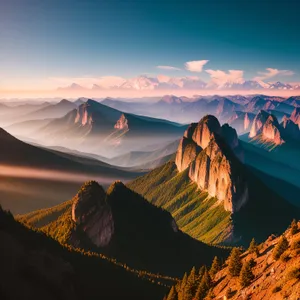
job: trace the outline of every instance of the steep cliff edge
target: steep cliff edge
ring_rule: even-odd
[[[217,197],[219,201],[224,201],[224,207],[226,211],[235,212],[239,210],[247,201],[248,197],[248,191],[247,184],[242,171],[243,166],[241,162],[243,155],[239,142],[236,131],[227,124],[221,126],[218,120],[213,116],[209,115],[202,118],[198,124],[191,124],[180,141],[175,161],[178,171],[181,172],[189,167],[189,178],[198,185],[201,190],[206,190],[210,196]]]
[[[298,108],[295,108],[291,115],[290,119],[296,124],[300,127],[300,107],[296,107]]]
[[[275,116],[266,112],[262,110],[255,116],[251,129],[249,136],[250,139],[261,144],[272,145],[270,146],[276,147],[281,145],[292,141],[299,140],[300,135],[300,131],[297,125],[297,110],[296,108],[290,118],[284,117],[282,123],[280,124]]]

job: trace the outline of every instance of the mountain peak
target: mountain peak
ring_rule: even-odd
[[[164,96],[163,96],[159,102],[161,103],[174,104],[181,104],[183,101],[179,97],[172,95],[166,95]]]
[[[2,128],[0,126],[0,141],[3,142],[13,141],[17,141],[17,139]]]
[[[123,191],[124,189],[128,189],[123,183],[122,181],[118,180],[116,181],[110,185],[110,186],[107,190],[107,194],[110,195],[114,193],[119,191]]]
[[[215,116],[211,115],[205,115],[199,122],[195,128],[192,139],[193,139],[195,143],[203,149],[204,148],[208,145],[213,134],[214,133],[219,133],[221,128],[220,124],[218,120]]]
[[[188,169],[189,178],[197,184],[200,189],[208,191],[209,195],[213,197],[217,197],[220,201],[224,201],[224,209],[231,212],[236,212],[244,205],[248,198],[247,184],[241,171],[241,163],[237,157],[242,158],[242,150],[239,144],[236,131],[227,124],[221,127],[217,118],[208,114],[200,120],[199,123],[190,125],[180,142],[177,152],[175,162],[179,172]]]
[[[59,103],[58,101],[58,104],[72,104],[72,102],[66,99],[62,99]]]
[[[87,216],[91,214],[95,209],[103,204],[105,200],[105,192],[102,186],[101,186],[95,181],[89,181],[84,184],[73,200],[72,211],[72,220],[78,224],[83,223]]]

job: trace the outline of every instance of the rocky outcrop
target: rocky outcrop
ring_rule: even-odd
[[[219,122],[217,118],[213,116],[210,115],[206,115],[208,116],[203,117],[199,123],[198,123],[193,132],[192,138],[195,143],[203,149],[207,147],[214,133],[220,133],[221,127]]]
[[[129,130],[128,121],[123,113],[120,118],[116,123],[114,126],[115,129],[124,130],[126,131]]]
[[[106,202],[106,194],[102,187],[97,183],[92,181],[85,184],[78,193],[75,197],[73,202],[72,209],[72,219],[85,233],[92,243],[98,246],[104,246],[108,245],[111,239],[114,232],[114,222],[111,210],[109,206]]]
[[[255,117],[253,121],[249,136],[251,138],[255,137],[256,136],[261,133],[263,125],[264,125],[266,121],[269,116],[270,115],[266,112],[262,110],[255,116]]]
[[[83,126],[88,125],[92,125],[93,120],[92,116],[88,114],[88,103],[84,103],[77,108],[77,113],[75,119],[75,123],[78,123],[82,125]]]
[[[277,146],[281,145],[292,140],[298,140],[300,137],[300,132],[299,128],[293,120],[297,119],[296,108],[293,113],[293,118],[287,118],[285,115],[281,124],[280,124],[275,116],[264,111],[260,111],[256,116],[253,122],[249,137],[255,140],[263,143],[267,142]]]
[[[276,145],[280,145],[284,143],[285,142],[282,137],[281,130],[281,129],[277,120],[275,116],[270,115],[267,119],[265,123],[262,128],[262,137],[264,140],[268,140],[273,142]]]
[[[296,108],[295,108],[292,113],[290,119],[291,120],[300,127],[300,107]]]
[[[189,168],[188,172],[190,179],[196,183],[201,190],[205,190],[213,197],[217,197],[219,201],[223,201],[225,210],[235,212],[239,210],[246,202],[248,198],[248,190],[246,181],[243,175],[243,169],[241,161],[242,157],[242,149],[239,143],[236,131],[227,124],[221,127],[217,119],[213,116],[207,115],[197,124],[191,124],[185,133],[179,145],[175,161],[178,171],[182,171]]]
[[[98,247],[109,247],[112,251],[112,248],[117,247],[118,243],[124,241],[124,237],[128,238],[128,243],[130,239],[135,239],[137,232],[143,232],[142,228],[151,231],[152,227],[155,232],[164,231],[168,233],[175,233],[179,231],[175,221],[169,213],[158,209],[144,199],[139,195],[135,193],[128,188],[120,181],[115,182],[105,191],[96,181],[91,181],[84,184],[73,200],[72,207],[72,219],[74,226],[71,231],[70,241],[72,245],[79,247],[92,244]],[[152,225],[154,219],[156,224]],[[147,231],[143,231],[146,235]]]

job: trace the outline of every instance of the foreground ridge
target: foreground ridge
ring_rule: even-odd
[[[170,289],[168,296],[163,299],[181,300],[226,299],[258,299],[262,300],[273,299],[299,299],[300,295],[300,223],[294,220],[289,228],[280,236],[271,235],[265,242],[257,245],[253,238],[247,251],[242,252],[237,248],[233,248],[231,254],[227,260],[223,262],[216,257],[210,267],[201,267],[199,272],[195,267]]]

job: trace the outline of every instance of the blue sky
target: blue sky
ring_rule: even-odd
[[[78,0],[51,1],[31,0],[0,0],[0,81],[10,87],[18,82],[32,84],[45,81],[49,78],[64,78],[112,76],[131,77],[141,74],[162,74],[178,76],[195,75],[207,80],[210,75],[204,70],[243,70],[245,79],[256,77],[258,71],[263,72],[267,68],[277,69],[279,73],[271,79],[295,82],[299,80],[300,60],[299,1],[254,0],[250,1],[234,0],[173,1],[143,0],[110,0],[106,1]],[[209,60],[201,72],[190,72],[183,67],[187,61]],[[161,70],[155,67],[160,65],[178,67],[180,71]]]

